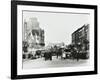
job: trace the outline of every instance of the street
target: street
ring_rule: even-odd
[[[48,60],[45,61],[44,58],[40,58],[32,60],[27,60],[23,62],[23,69],[29,69],[38,68],[42,68],[55,67],[73,67],[77,66],[75,67],[80,66],[84,66],[88,65],[89,60],[88,59],[84,60],[86,59],[82,60],[81,58],[78,62],[75,58],[75,60],[69,59],[61,59],[61,58],[60,56],[57,60],[56,56],[53,56],[52,59],[52,61]]]

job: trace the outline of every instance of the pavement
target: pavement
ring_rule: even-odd
[[[52,61],[48,60],[45,61],[44,58],[40,58],[31,60],[27,60],[23,62],[23,69],[29,69],[38,68],[42,68],[55,67],[72,67],[83,66],[87,66],[89,62],[89,60],[79,59],[79,61],[70,59],[61,59],[61,57],[57,58],[55,57],[57,56],[53,56],[52,59]]]

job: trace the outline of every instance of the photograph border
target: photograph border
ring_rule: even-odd
[[[58,3],[54,3],[42,2],[26,1],[11,1],[11,79],[18,79],[33,78],[37,78],[48,77],[52,77],[65,76],[69,76],[82,75],[86,75],[95,74],[99,73],[97,71],[97,5],[93,5],[77,4],[72,4]],[[94,11],[94,54],[95,52],[94,57],[94,71],[89,71],[73,72],[68,72],[56,73],[40,74],[34,74],[22,75],[18,75],[17,72],[17,56],[18,58],[17,53],[17,15],[18,17],[17,12],[17,6],[20,5],[25,5],[29,6],[27,5],[36,6],[41,6],[50,7],[54,7],[69,8],[73,8],[88,9],[93,9]]]

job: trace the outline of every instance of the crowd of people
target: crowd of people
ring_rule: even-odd
[[[86,57],[87,53],[86,51],[83,52],[76,47],[75,47],[71,45],[61,48],[63,47],[59,46],[59,47],[55,45],[55,46],[48,48],[50,49],[46,49],[42,50],[44,49],[40,50],[38,50],[40,49],[36,50],[34,56],[32,53],[34,52],[30,51],[32,52],[29,52],[28,56],[29,60],[30,58],[33,59],[42,58],[40,57],[44,58],[45,62],[47,60],[51,60],[52,62],[52,57],[55,56],[56,56],[56,58],[60,57],[62,59],[74,59],[72,60],[77,59],[78,62],[80,58],[81,59],[85,58],[84,59],[88,57]],[[24,43],[23,50],[24,53],[26,53],[28,52],[28,44],[26,43]],[[23,56],[24,60],[25,58],[25,54]]]

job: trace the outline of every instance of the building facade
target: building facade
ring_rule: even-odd
[[[83,26],[72,33],[72,44],[77,45],[77,49],[79,49],[81,53],[82,52],[88,52],[89,54],[89,24],[87,24],[83,25]],[[89,56],[88,54],[87,56]]]
[[[26,22],[25,20],[24,25],[24,29],[23,40],[28,42],[29,46],[30,47],[34,48],[38,48],[45,45],[44,40],[44,30],[39,27],[39,21],[38,23],[37,18],[31,18],[30,17],[29,22]]]
[[[23,46],[27,48],[24,48],[25,51],[23,51],[24,52],[24,54],[29,54],[30,52],[34,52],[36,49],[39,49],[45,46],[45,42],[44,39],[45,37],[44,37],[44,30],[39,27],[39,22],[38,21],[37,18],[34,17],[33,18],[29,18],[29,21],[24,20],[24,26],[23,26],[23,42],[24,42]],[[27,43],[27,45],[25,43]],[[27,49],[26,51],[25,49]],[[25,53],[25,51],[27,52]],[[26,45],[26,46],[25,45]]]

